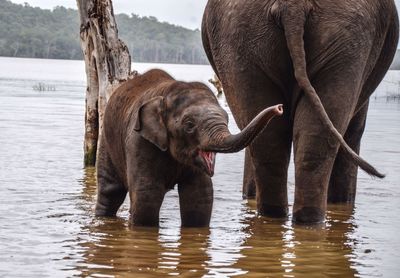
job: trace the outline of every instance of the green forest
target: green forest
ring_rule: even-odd
[[[52,10],[48,10],[32,7],[27,4],[19,5],[6,0],[0,0],[0,56],[58,59],[83,59],[79,39],[79,18],[77,10],[60,7],[56,7]],[[118,14],[116,17],[120,38],[126,43],[135,62],[187,63],[188,64],[207,64],[207,59],[203,50],[201,40],[200,30],[191,30],[164,22],[160,22],[154,17],[142,17],[135,15]]]

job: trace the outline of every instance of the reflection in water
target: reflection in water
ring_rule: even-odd
[[[101,222],[83,229],[88,229],[88,234],[92,240],[81,244],[81,246],[85,251],[83,257],[83,264],[78,264],[77,268],[83,276],[90,276],[95,274],[110,275],[136,274],[153,276],[157,274],[161,277],[168,275],[178,275],[192,273],[199,277],[206,274],[205,263],[208,259],[206,252],[208,239],[208,233],[206,230],[202,231],[189,230],[182,231],[180,237],[176,239],[163,234],[156,228],[145,228],[137,227],[133,229],[129,228],[125,220],[120,219],[114,220],[102,220]]]
[[[74,268],[80,276],[91,276],[100,275],[107,277],[137,274],[141,277],[163,277],[168,275],[200,277],[209,275],[255,277],[260,277],[266,274],[271,277],[313,277],[320,277],[322,274],[327,277],[352,277],[358,274],[353,264],[355,240],[348,237],[355,229],[352,209],[345,206],[329,206],[328,222],[322,227],[293,226],[290,219],[284,220],[276,220],[256,216],[254,200],[248,204],[243,203],[239,226],[241,230],[231,230],[232,234],[224,234],[223,237],[230,237],[231,245],[223,247],[215,243],[216,239],[221,244],[225,239],[217,239],[222,235],[215,235],[211,238],[210,229],[181,229],[178,223],[173,223],[173,227],[147,228],[139,227],[129,228],[127,217],[127,204],[124,204],[123,217],[113,219],[91,217],[82,227],[77,239],[78,249],[73,260],[78,261]],[[79,206],[88,215],[92,215],[96,190],[95,172],[93,168],[85,169]]]
[[[275,220],[262,217],[255,217],[244,220],[250,224],[246,228],[246,232],[249,236],[242,246],[242,252],[243,256],[235,265],[235,267],[245,271],[245,277],[259,277],[267,273],[271,276],[288,277],[321,277],[321,275],[328,277],[352,277],[358,273],[353,269],[351,260],[353,250],[348,235],[352,233],[355,228],[352,221],[352,211],[342,206],[336,206],[334,209],[335,212],[329,211],[327,224],[322,227],[309,227],[292,225],[291,220],[283,221]]]
[[[102,218],[90,221],[83,227],[79,237],[79,249],[83,251],[81,261],[76,268],[82,276],[90,276],[98,274],[109,276],[129,274],[136,274],[153,276],[157,274],[161,277],[168,275],[194,274],[197,278],[207,273],[205,266],[209,258],[206,252],[209,240],[209,228],[195,229],[187,229],[172,231],[168,229],[139,227],[129,228],[128,221],[123,218]],[[87,168],[82,182],[83,188],[80,207],[88,213],[92,213],[95,200],[96,184],[94,168]],[[81,240],[82,235],[85,235],[85,240]]]
[[[95,196],[96,192],[97,183],[96,178],[96,172],[95,167],[88,167],[83,169],[83,173],[84,175],[83,179],[79,181],[82,186],[82,192],[80,198],[83,201],[78,205],[82,206],[80,208],[86,212],[91,214],[92,212],[92,207],[96,200]]]

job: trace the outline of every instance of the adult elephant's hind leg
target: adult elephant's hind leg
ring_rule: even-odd
[[[198,173],[188,170],[183,179],[179,182],[178,186],[180,205],[182,227],[205,227],[209,226],[212,211],[213,201],[213,190],[211,178],[203,173]]]
[[[286,216],[288,211],[287,188],[287,171],[290,158],[292,126],[289,117],[290,114],[287,103],[280,89],[263,72],[258,69],[250,70],[246,74],[240,73],[229,79],[232,82],[226,82],[228,86],[224,84],[228,103],[232,111],[236,121],[241,129],[246,125],[261,111],[267,107],[278,104],[283,104],[285,112],[283,116],[274,118],[265,129],[250,146],[249,148],[254,169],[254,179],[256,186],[256,191],[257,209],[260,214],[265,216],[281,218]],[[246,171],[246,177],[251,181],[251,171]]]
[[[354,204],[356,192],[358,167],[353,161],[349,160],[348,156],[345,155],[343,150],[339,149],[332,172],[329,185],[328,196],[328,203],[341,203]],[[368,107],[368,103],[366,103],[362,109],[353,117],[345,134],[344,138],[348,145],[359,155],[360,145],[365,126]]]
[[[371,51],[369,60],[367,65],[374,65],[371,73],[363,86],[362,92],[359,101],[360,108],[351,121],[344,138],[347,143],[355,152],[359,153],[361,138],[364,131],[368,108],[368,100],[383,79],[389,68],[397,48],[397,44],[399,33],[399,29],[397,20],[393,20],[388,29],[385,40],[380,50],[379,45],[375,45]],[[339,150],[335,163],[330,181],[328,197],[328,202],[333,203],[345,203],[354,204],[356,191],[357,177],[358,168],[344,155],[342,150]]]
[[[313,107],[308,97],[304,94],[297,106],[294,119],[293,140],[294,144],[295,176],[295,200],[293,210],[293,219],[295,222],[308,224],[313,223],[324,222],[327,204],[328,185],[334,163],[339,147],[338,141],[321,122],[321,118]],[[343,135],[346,131],[356,105],[360,91],[359,85],[362,73],[358,70],[363,64],[361,60],[358,64],[338,66],[335,68],[326,65],[326,70],[321,70],[313,80],[314,86],[329,117],[336,129]]]
[[[250,150],[246,147],[245,156],[244,174],[243,177],[243,188],[242,193],[243,199],[255,199],[256,197],[256,188],[254,172],[254,167],[251,158]]]
[[[97,202],[96,206],[95,211],[96,216],[115,216],[119,208],[122,204],[126,198],[127,190],[124,186],[119,180],[111,160],[108,155],[104,148],[100,145],[98,161],[97,162],[97,180],[98,184],[97,189]]]

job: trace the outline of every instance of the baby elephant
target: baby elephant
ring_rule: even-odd
[[[278,105],[265,109],[239,134],[233,136],[228,129],[228,115],[220,106],[216,98],[206,85],[195,82],[189,83],[177,81],[165,72],[160,70],[152,70],[126,82],[117,89],[108,102],[104,117],[104,127],[100,142],[97,166],[98,194],[96,209],[96,216],[115,216],[129,191],[131,220],[132,225],[149,226],[159,226],[159,212],[165,193],[178,184],[182,226],[209,226],[213,200],[213,191],[211,177],[213,176],[216,152],[229,153],[237,152],[249,145],[275,115],[283,114],[282,106]]]

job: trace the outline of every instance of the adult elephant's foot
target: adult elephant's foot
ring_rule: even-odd
[[[293,213],[293,222],[297,223],[298,224],[314,224],[323,223],[325,219],[325,211],[319,208],[315,207],[303,207]]]
[[[273,218],[283,218],[287,217],[288,213],[288,208],[285,206],[277,206],[264,204],[260,204],[259,206],[258,204],[258,213],[261,215]]]

